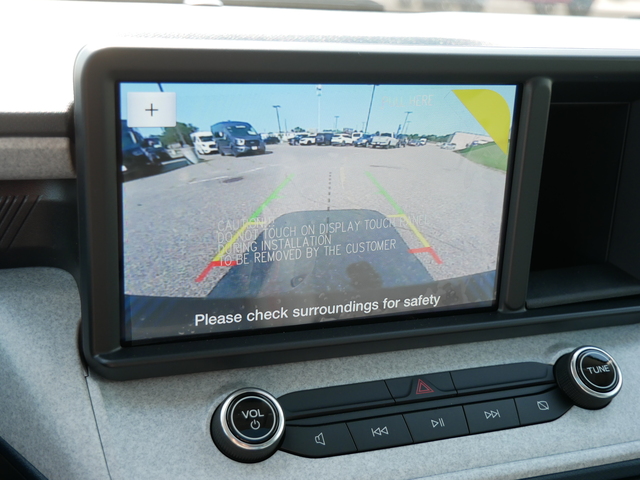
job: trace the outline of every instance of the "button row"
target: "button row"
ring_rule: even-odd
[[[381,449],[487,432],[552,421],[563,415],[572,405],[559,390],[555,389],[543,394],[416,412],[375,418],[331,425],[309,427],[287,426],[281,450],[302,456],[316,458]]]
[[[436,373],[347,385],[316,389],[290,393],[278,399],[288,419],[302,418],[312,415],[323,415],[335,412],[430,400],[468,394],[534,385],[551,384],[555,382],[551,365],[531,362],[493,366],[473,369]]]

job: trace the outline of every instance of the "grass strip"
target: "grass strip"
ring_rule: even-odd
[[[466,148],[457,152],[473,162],[502,171],[506,171],[508,162],[507,155],[493,142],[491,142],[486,144],[478,145]]]

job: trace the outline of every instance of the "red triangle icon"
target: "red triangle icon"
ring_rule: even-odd
[[[430,393],[434,393],[434,390],[421,379],[418,379],[417,388],[415,394],[418,395]]]

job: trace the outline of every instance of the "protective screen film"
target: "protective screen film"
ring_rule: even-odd
[[[494,306],[506,181],[516,91],[516,86],[276,84],[120,83],[120,163],[122,231],[122,279],[123,341],[136,342],[294,326]]]

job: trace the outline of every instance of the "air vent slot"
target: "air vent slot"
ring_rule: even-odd
[[[0,268],[19,268],[37,266],[47,266],[66,269],[76,274],[78,261],[78,230],[76,194],[76,180],[29,180],[13,181],[0,181]]]
[[[7,195],[0,198],[0,250],[5,250],[9,248],[16,237],[20,229],[26,221],[39,197],[34,195]]]

